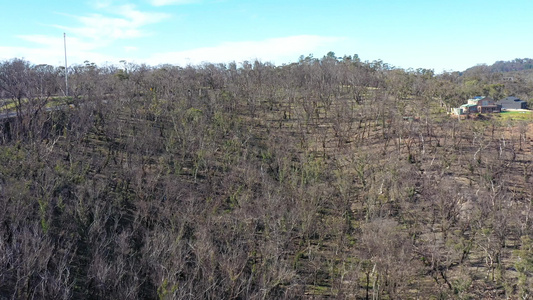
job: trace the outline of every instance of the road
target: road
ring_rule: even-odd
[[[1,113],[0,114],[0,120],[11,118],[15,117],[17,114],[16,112],[3,112]]]
[[[0,120],[2,120],[12,118],[17,116],[17,112],[15,111],[7,111],[3,112],[0,112]],[[51,107],[46,107],[45,110],[47,112],[59,110],[70,107],[69,105],[59,105]]]

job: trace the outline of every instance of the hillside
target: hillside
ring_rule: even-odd
[[[519,81],[524,82],[530,85],[533,81],[533,59],[528,58],[520,59],[518,58],[511,61],[498,61],[491,65],[479,65],[469,68],[461,73],[467,76],[478,76],[482,74],[486,77],[498,78],[501,81]]]
[[[533,126],[531,117],[483,115],[475,120],[458,120],[447,116],[445,107],[461,103],[472,94],[511,93],[529,101],[533,88],[525,82],[501,82],[501,90],[490,77],[473,78],[456,74],[434,75],[431,70],[390,69],[379,62],[359,62],[346,57],[341,60],[326,56],[280,67],[258,62],[181,67],[130,65],[123,69],[86,64],[72,69],[69,97],[59,97],[64,86],[59,69],[40,68],[17,58],[0,64],[0,91],[4,107],[15,107],[16,116],[3,119],[0,125],[0,298],[102,299],[293,299],[297,298],[396,299],[484,299],[528,297],[533,286],[532,225]],[[62,109],[44,109],[52,101]]]

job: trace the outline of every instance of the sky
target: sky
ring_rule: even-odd
[[[259,60],[280,65],[297,61],[301,55],[320,58],[331,50],[338,56],[357,54],[364,61],[380,60],[398,68],[425,68],[437,71],[460,71],[479,64],[491,64],[496,61],[533,57],[532,19],[533,1],[529,0],[344,0],[330,1],[308,0],[97,0],[88,1],[80,0],[0,0],[0,60],[22,58],[36,64],[64,65],[64,33],[66,38],[68,64],[82,64],[86,61],[99,64],[145,63],[151,65],[169,64],[185,66],[206,63],[223,63]]]

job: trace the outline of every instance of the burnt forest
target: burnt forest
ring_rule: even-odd
[[[362,61],[357,55],[338,57],[332,52],[320,58],[302,55],[297,62],[279,66],[259,61],[181,66],[167,65],[152,66],[123,62],[119,65],[97,65],[88,61],[68,68],[37,64],[17,58],[0,62],[0,299],[526,299],[533,296],[533,115],[528,109],[456,116],[450,112],[478,95],[498,101],[506,97],[517,97],[533,107],[533,59],[518,59],[475,66],[462,72],[435,73],[432,69],[400,69],[381,61]]]

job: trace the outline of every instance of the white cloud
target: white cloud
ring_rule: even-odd
[[[22,35],[17,38],[37,44],[33,47],[0,47],[0,60],[5,60],[13,58],[23,58],[35,64],[49,64],[59,66],[64,65],[64,43],[63,36],[29,35]],[[67,36],[67,52],[69,65],[74,64],[79,64],[86,60],[99,63],[110,62],[119,62],[118,58],[98,52],[98,46],[93,43],[89,42],[73,37]]]
[[[132,46],[124,46],[123,49],[127,52],[133,52],[138,50],[138,47]]]
[[[286,63],[297,60],[299,56],[314,53],[321,55],[332,49],[336,49],[347,41],[347,38],[310,35],[304,35],[284,37],[255,41],[228,42],[213,46],[180,51],[157,53],[142,57],[142,50],[130,44],[121,46],[122,51],[118,56],[107,53],[103,43],[96,43],[92,40],[85,37],[78,38],[67,35],[67,48],[69,65],[82,63],[86,60],[100,64],[107,62],[116,63],[123,59],[135,63],[146,63],[152,65],[166,64],[166,63],[179,65],[200,64],[204,62],[223,63],[234,61],[239,62],[258,59],[262,61],[278,64]],[[15,57],[24,58],[35,64],[44,63],[56,65],[64,64],[63,36],[53,37],[38,35],[25,35],[18,38],[35,43],[37,47],[28,48],[0,47],[0,59],[9,59]]]
[[[26,41],[41,45],[44,48],[59,49],[64,50],[64,40],[63,36],[58,36],[36,35],[21,35],[16,37]],[[68,48],[79,49],[92,50],[98,47],[93,43],[84,42],[78,38],[75,37],[71,37],[67,35],[66,39],[67,39]]]
[[[154,6],[159,6],[174,5],[178,5],[194,3],[199,2],[198,0],[151,0],[150,3]]]
[[[67,48],[69,64],[74,63],[81,63],[86,60],[98,63],[119,61],[125,57],[115,57],[106,53],[117,40],[133,39],[150,35],[149,31],[145,30],[145,26],[161,22],[171,16],[165,13],[141,11],[135,6],[130,4],[115,6],[109,0],[102,0],[95,3],[97,12],[84,15],[73,15],[61,14],[77,20],[79,26],[51,25],[67,33]],[[16,36],[22,40],[32,43],[36,46],[24,47],[0,47],[0,60],[9,59],[14,57],[23,58],[33,63],[46,63],[56,65],[62,65],[64,61],[63,35],[44,35],[32,34]],[[132,53],[137,51],[137,47],[127,46],[121,46],[125,53]]]
[[[54,26],[78,36],[88,38],[94,41],[110,43],[114,40],[121,39],[128,39],[141,37],[150,35],[151,33],[141,28],[147,25],[158,23],[170,17],[170,15],[165,13],[145,12],[138,10],[135,6],[130,4],[119,6],[102,5],[98,6],[106,11],[106,15],[98,13],[89,14],[81,16],[72,16],[83,26],[77,27],[69,27],[58,25]]]
[[[112,2],[112,0],[98,0],[90,3],[91,4],[96,8],[99,9],[107,8],[107,7],[111,6]]]
[[[167,63],[182,65],[191,64],[199,64],[203,62],[211,62],[215,63],[222,62],[238,61],[259,59],[263,61],[273,62],[278,64],[290,61],[295,61],[300,55],[309,53],[315,51],[322,51],[335,48],[333,44],[337,43],[344,40],[344,38],[336,37],[328,37],[312,35],[301,35],[295,36],[268,39],[261,41],[226,42],[217,46],[194,49],[184,51],[156,53],[146,60],[147,64],[155,65]]]
[[[38,64],[43,63],[57,65],[62,65],[62,52],[54,53],[53,49],[45,48],[38,48],[16,47],[0,47],[0,60],[8,60],[14,58],[21,58],[29,61],[32,63]]]

